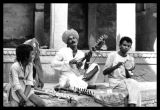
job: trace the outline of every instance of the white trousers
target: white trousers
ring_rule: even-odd
[[[137,81],[133,79],[129,78],[124,80],[126,84],[129,95],[129,103],[136,104],[136,106],[139,106],[140,108],[141,104],[141,97],[140,88]]]
[[[129,102],[128,103],[136,104],[136,106],[141,106],[141,98],[140,87],[137,81],[133,79],[129,78],[121,80],[116,79],[112,78],[109,78],[109,82],[111,87],[113,88],[120,89],[127,89],[129,96]]]
[[[77,76],[72,72],[66,72],[66,73],[61,75],[59,81],[60,87],[66,87],[75,88],[73,87],[78,88],[82,88],[86,89],[89,83],[90,84],[94,84],[96,82],[98,75],[100,71],[100,66],[99,68],[98,64],[94,63],[90,65],[86,72],[86,74],[93,70],[97,65],[98,69],[98,70],[92,78],[88,81],[81,80],[85,77],[83,75],[79,76]]]

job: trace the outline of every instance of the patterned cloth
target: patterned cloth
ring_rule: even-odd
[[[128,101],[127,96],[128,92],[125,90],[115,89],[114,88],[113,93],[109,94],[107,94],[107,90],[105,89],[103,90],[98,90],[100,91],[94,90],[98,92],[94,92],[98,94],[96,95],[95,96],[95,102],[102,104],[103,106],[114,107],[123,107],[127,106]],[[140,92],[142,97],[141,103],[141,107],[156,107],[157,105],[157,97],[156,90],[144,90],[146,91],[142,91]]]
[[[43,75],[43,71],[42,66],[40,60],[40,56],[39,58],[40,55],[39,44],[37,40],[35,39],[37,38],[32,38],[34,39],[30,39],[24,42],[24,44],[27,44],[32,46],[33,47],[34,55],[35,53],[35,58],[33,62],[34,66],[33,64],[34,68],[35,66],[36,72],[37,73],[35,79],[36,83],[36,87],[38,84],[40,79],[41,82],[44,82]]]

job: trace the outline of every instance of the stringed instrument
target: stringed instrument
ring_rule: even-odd
[[[101,49],[101,47],[105,44],[105,40],[109,37],[105,34],[101,36],[97,41],[95,45],[91,48],[89,52],[85,53],[85,56],[82,58],[78,59],[76,63],[76,67],[72,66],[73,67],[76,69],[80,69],[81,65],[82,67],[82,63],[85,59],[87,63],[89,61],[93,51],[95,51],[99,49]],[[84,68],[86,71],[87,68],[88,67]]]
[[[71,89],[72,88],[60,88],[58,87],[53,89],[56,89],[54,90],[58,92],[59,90],[59,92],[66,91],[68,92],[77,94],[78,96],[81,95],[85,95],[90,97],[94,99],[94,102],[101,104],[101,105],[106,107],[119,106],[119,104],[123,106],[124,104],[125,106],[125,96],[120,93],[119,94],[117,93],[110,93],[106,92],[110,89],[107,89],[100,91],[95,92],[89,89],[77,88],[75,87]]]
[[[102,35],[97,41],[95,45],[92,47],[88,53],[86,53],[84,57],[78,60],[79,61],[83,62],[86,58],[87,60],[88,55],[92,53],[92,52],[97,50],[101,48],[103,44],[104,46],[105,42],[105,40],[109,37],[106,35]]]
[[[77,94],[78,95],[82,95],[80,94],[85,95],[92,97],[94,97],[94,92],[88,89],[81,88],[77,88],[75,87],[71,89],[72,88],[62,88],[58,87],[53,89],[56,89],[54,90],[58,92],[59,91],[65,91]]]

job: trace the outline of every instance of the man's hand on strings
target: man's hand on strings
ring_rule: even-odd
[[[79,62],[77,62],[77,68],[79,69],[83,64],[81,61]]]
[[[91,51],[86,53],[85,52],[85,57],[88,62],[92,56],[92,52]]]
[[[76,64],[77,68],[80,68],[83,64],[80,60],[78,63],[78,61],[74,59],[70,61],[69,60],[69,65],[72,66],[74,64]]]

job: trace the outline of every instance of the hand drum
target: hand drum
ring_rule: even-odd
[[[124,63],[124,65],[125,69],[130,70],[132,70],[133,66],[134,68],[134,63],[130,60],[126,60]]]

